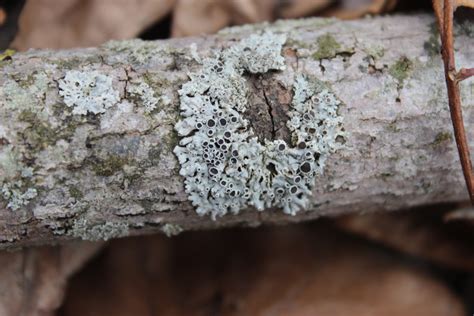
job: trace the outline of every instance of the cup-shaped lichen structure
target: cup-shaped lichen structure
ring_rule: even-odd
[[[279,139],[259,141],[243,114],[249,107],[246,74],[258,74],[285,69],[285,60],[281,52],[286,39],[285,35],[266,32],[250,36],[210,58],[204,59],[200,70],[190,75],[190,79],[179,92],[182,119],[174,126],[181,139],[174,151],[181,166],[180,173],[184,178],[185,189],[198,214],[210,214],[214,217],[236,212],[252,206],[259,210],[274,207],[281,208],[285,213],[293,215],[309,206],[313,187],[318,176],[322,174],[327,157],[341,145],[340,139],[344,136],[342,120],[337,111],[341,103],[334,94],[317,79],[309,79],[303,75],[297,75],[293,89],[293,99],[288,116],[287,126],[291,134],[291,144]]]

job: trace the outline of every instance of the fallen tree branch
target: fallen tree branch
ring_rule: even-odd
[[[427,15],[377,18],[346,22],[329,19],[310,19],[228,29],[214,36],[154,42],[130,41],[108,43],[98,48],[63,51],[35,51],[14,55],[10,61],[2,61],[0,83],[0,180],[2,187],[0,210],[0,241],[2,248],[53,243],[74,238],[103,239],[160,231],[170,235],[186,230],[238,225],[293,222],[351,212],[400,209],[428,203],[462,201],[467,200],[450,127],[449,111],[443,106],[447,103],[437,35],[433,33],[434,20]],[[292,98],[295,79],[299,74],[324,82],[342,103],[337,113],[342,117],[345,137],[339,149],[327,158],[324,174],[317,177],[311,200],[311,206],[293,216],[274,210],[259,211],[248,209],[213,220],[210,216],[198,216],[185,193],[179,165],[173,151],[180,139],[173,128],[179,117],[179,89],[202,65],[202,61],[234,45],[240,40],[264,30],[287,36],[282,52],[286,69],[257,75],[248,74],[249,103],[253,106],[245,113],[259,139],[281,139],[291,142],[285,125]],[[459,26],[457,40],[459,61],[469,60],[474,39]],[[461,88],[466,124],[473,120],[473,85],[468,82]],[[469,128],[469,140],[474,138]]]

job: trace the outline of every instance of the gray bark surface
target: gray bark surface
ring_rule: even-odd
[[[160,231],[172,236],[181,231],[237,225],[257,226],[261,224],[295,222],[350,212],[395,210],[429,203],[463,201],[468,199],[452,134],[437,35],[432,17],[422,15],[384,17],[344,22],[331,19],[312,19],[246,26],[224,30],[216,35],[151,42],[137,40],[107,43],[97,48],[62,51],[29,51],[0,62],[0,184],[4,187],[0,199],[0,248],[54,243],[70,239],[105,239]],[[282,52],[286,62],[286,70],[268,73],[253,79],[251,98],[267,104],[274,114],[267,117],[250,112],[246,118],[258,120],[259,136],[286,139],[285,131],[274,126],[284,126],[285,109],[291,101],[293,80],[298,73],[314,77],[328,84],[343,104],[340,109],[347,135],[345,145],[329,158],[323,176],[318,177],[310,208],[293,216],[283,214],[280,210],[246,210],[214,220],[209,216],[197,216],[184,191],[178,163],[172,151],[179,139],[173,128],[179,117],[178,89],[189,80],[188,74],[201,67],[200,60],[251,34],[263,30],[287,34],[287,40]],[[99,72],[113,78],[113,87],[119,91],[120,101],[100,114],[74,115],[59,92],[60,82],[69,71]],[[467,26],[458,26],[456,45],[458,67],[471,65],[474,60],[474,31]],[[474,140],[471,124],[474,119],[474,80],[469,80],[462,84],[463,107],[469,139]],[[144,111],[145,96],[131,93],[129,87],[145,82],[160,102],[152,112]]]

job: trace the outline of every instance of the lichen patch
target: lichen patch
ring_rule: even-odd
[[[7,81],[0,90],[0,105],[9,110],[25,110],[36,109],[38,104],[45,94],[50,82],[48,76],[44,73],[36,73],[28,76],[28,79],[21,79],[21,84],[12,79]]]
[[[236,214],[242,209],[252,206],[259,210],[272,207],[282,208],[285,213],[293,215],[308,206],[316,177],[321,174],[328,155],[341,146],[340,138],[345,136],[342,130],[342,120],[336,112],[340,102],[333,93],[316,80],[310,80],[302,76],[297,78],[294,88],[294,97],[287,124],[292,140],[291,144],[281,140],[266,140],[259,142],[243,113],[248,109],[248,93],[245,73],[253,74],[285,69],[284,59],[281,52],[286,36],[270,33],[253,35],[212,58],[204,59],[201,71],[190,74],[191,80],[185,84],[179,92],[182,119],[176,124],[175,129],[182,138],[174,150],[181,166],[180,173],[185,179],[185,190],[199,215],[210,214],[215,218],[230,212]]]
[[[7,208],[8,208],[14,211],[24,206],[29,204],[29,201],[37,196],[39,194],[35,188],[24,188],[23,182],[19,180],[19,181],[12,182],[8,183],[4,183],[1,189],[1,192],[4,199],[8,201]]]
[[[98,114],[103,113],[108,109],[120,101],[120,93],[113,85],[112,77],[103,74],[97,71],[80,71],[72,70],[67,72],[64,78],[59,81],[59,93],[64,99],[66,105],[73,108],[72,113],[74,114],[85,115],[88,113]]]
[[[161,227],[161,231],[168,237],[172,237],[178,235],[182,232],[183,232],[183,228],[179,225],[178,224],[174,224],[166,223]]]
[[[128,224],[120,222],[111,222],[99,223],[95,224],[84,218],[74,219],[69,235],[83,240],[94,241],[105,241],[110,239],[122,237],[127,236],[129,232],[129,228]]]
[[[7,207],[13,211],[17,210],[24,206],[28,205],[30,201],[38,195],[38,190],[32,185],[34,173],[34,170],[30,167],[24,166],[19,160],[19,154],[13,149],[15,148],[11,145],[0,147],[0,197],[7,202]]]
[[[156,110],[161,106],[168,106],[171,102],[168,96],[157,93],[144,79],[141,78],[136,80],[131,81],[127,87],[127,91],[132,98],[136,100],[136,104],[144,106],[144,113],[151,113]]]

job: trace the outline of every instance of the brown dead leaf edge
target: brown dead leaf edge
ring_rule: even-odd
[[[474,0],[433,0],[433,5],[440,32],[442,47],[442,54],[445,70],[445,76],[448,94],[449,107],[454,130],[455,137],[465,180],[469,194],[471,202],[474,206],[474,176],[470,157],[470,153],[464,126],[461,105],[459,82],[474,75],[474,68],[467,69],[463,68],[458,72],[456,69],[454,51],[453,21],[454,13],[457,8],[462,6],[474,8]]]

